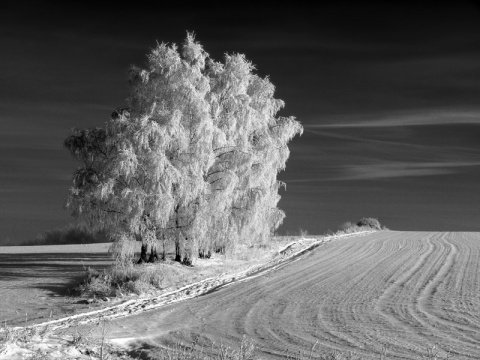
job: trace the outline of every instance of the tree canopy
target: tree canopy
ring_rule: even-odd
[[[188,34],[180,51],[175,45],[159,44],[148,54],[148,63],[145,69],[132,66],[129,78],[130,94],[124,107],[117,108],[104,128],[90,129],[74,129],[64,145],[81,165],[75,172],[66,205],[73,215],[96,228],[114,229],[114,253],[119,258],[129,258],[133,252],[135,239],[156,247],[159,242],[174,242],[176,250],[176,260],[188,263],[199,252],[203,253],[220,248],[231,249],[240,241],[265,241],[282,222],[285,215],[277,206],[280,199],[279,188],[285,184],[277,180],[278,171],[284,170],[289,155],[288,142],[304,129],[294,117],[275,116],[285,103],[273,97],[275,88],[268,78],[262,78],[254,73],[255,67],[241,54],[226,54],[223,62],[213,61],[192,35]]]

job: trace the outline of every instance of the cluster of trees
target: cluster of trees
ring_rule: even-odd
[[[114,238],[113,252],[118,260],[132,259],[136,241],[142,241],[142,260],[147,261],[147,248],[151,249],[150,259],[158,258],[157,249],[171,242],[175,245],[176,260],[190,265],[194,256],[208,256],[210,252],[218,249],[227,250],[246,239],[257,242],[265,242],[286,216],[277,206],[280,197],[278,191],[284,184],[277,180],[277,173],[284,169],[289,155],[288,142],[304,129],[293,117],[276,117],[277,112],[284,106],[283,101],[274,98],[274,86],[269,80],[253,73],[255,67],[241,54],[225,55],[224,63],[213,61],[189,33],[180,51],[175,45],[159,44],[149,53],[147,69],[132,67],[130,71],[130,93],[125,107],[117,108],[104,128],[86,129],[74,129],[64,144],[80,165],[73,175],[73,183],[66,204],[72,214],[93,228],[105,228],[113,230]]]

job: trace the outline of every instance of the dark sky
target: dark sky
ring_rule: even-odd
[[[157,42],[182,43],[187,31],[194,31],[197,39],[214,59],[221,60],[224,53],[244,53],[256,66],[260,75],[268,75],[277,88],[276,96],[287,103],[281,115],[294,115],[305,126],[305,134],[291,142],[291,155],[286,171],[278,176],[288,184],[279,206],[288,214],[280,233],[297,233],[300,227],[315,235],[337,229],[341,223],[367,216],[375,217],[393,230],[455,230],[480,231],[480,8],[473,2],[421,2],[345,2],[313,7],[298,5],[263,7],[254,2],[216,4],[212,2],[181,3],[177,8],[157,2],[105,8],[78,3],[75,7],[67,8],[35,2],[3,6],[0,21],[0,242],[30,240],[38,233],[68,224],[72,220],[63,206],[76,164],[61,144],[72,127],[104,126],[114,108],[123,105],[128,92],[127,71],[130,64],[144,65],[147,53]]]

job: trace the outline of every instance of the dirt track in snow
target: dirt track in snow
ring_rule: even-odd
[[[309,352],[314,344],[318,355],[333,350],[352,351],[363,358],[378,358],[384,350],[388,359],[417,359],[427,355],[427,351],[435,345],[444,357],[447,351],[456,359],[480,359],[480,233],[394,232],[390,231],[336,240],[295,258],[287,265],[244,282],[234,283],[202,296],[122,319],[114,320],[109,335],[111,339],[154,354],[157,347],[167,347],[179,342],[186,344],[195,342],[208,346],[213,342],[237,347],[244,334],[253,339],[261,357],[283,357],[288,353]]]

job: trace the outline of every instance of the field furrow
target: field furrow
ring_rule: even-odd
[[[157,348],[168,347],[179,342],[186,344],[195,342],[209,348],[212,342],[237,346],[244,335],[253,339],[264,358],[277,358],[301,352],[309,355],[310,349],[315,345],[314,357],[333,350],[354,352],[364,358],[378,359],[385,351],[388,359],[422,359],[434,345],[444,357],[448,352],[456,359],[480,359],[480,280],[480,233],[397,232],[385,231],[362,236],[336,240],[296,258],[287,265],[249,280],[230,285],[199,297],[115,321],[109,337],[113,340],[154,354]]]

